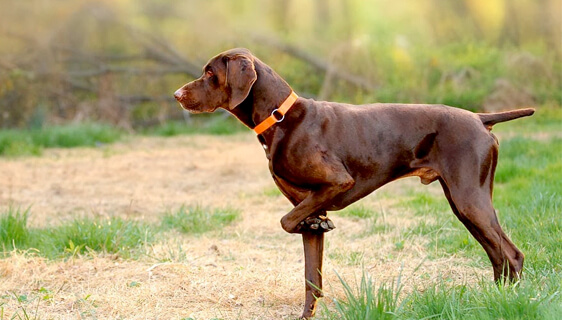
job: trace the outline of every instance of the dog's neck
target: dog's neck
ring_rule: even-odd
[[[247,98],[239,105],[230,112],[239,119],[242,123],[251,128],[253,128],[270,116],[273,110],[279,107],[292,92],[291,87],[273,70],[256,58],[254,64],[257,75],[257,79],[252,88]],[[261,134],[262,143],[270,144],[271,140],[274,130],[274,126]]]

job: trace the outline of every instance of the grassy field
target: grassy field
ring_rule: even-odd
[[[49,126],[39,129],[24,130],[20,129],[0,130],[0,156],[19,156],[40,155],[45,148],[69,148],[83,146],[87,147],[102,146],[132,135],[116,127],[103,124],[87,123],[56,126]],[[209,119],[205,114],[201,117],[198,117],[186,124],[185,122],[172,121],[162,125],[141,130],[139,134],[168,137],[183,134],[202,134],[225,135],[236,133],[244,130],[244,126],[231,117],[213,117]]]
[[[277,221],[290,207],[268,178],[267,167],[255,138],[248,133],[222,136],[191,135],[181,126],[172,125],[137,136],[96,125],[48,128],[40,132],[6,131],[0,133],[1,174],[7,177],[0,186],[0,242],[2,249],[0,264],[0,319],[140,319],[160,317],[174,319],[293,319],[300,313],[302,294],[302,265],[299,238],[282,232]],[[394,183],[346,209],[332,214],[338,228],[327,236],[325,276],[327,284],[317,319],[556,319],[562,312],[562,255],[560,237],[562,233],[562,163],[561,108],[543,108],[531,118],[498,125],[494,130],[500,139],[500,158],[496,176],[494,199],[502,227],[526,256],[524,273],[519,283],[496,286],[491,279],[491,266],[483,250],[451,212],[438,186],[423,187],[412,179]],[[207,126],[209,134],[240,132],[227,121]],[[83,146],[75,150],[60,148]]]

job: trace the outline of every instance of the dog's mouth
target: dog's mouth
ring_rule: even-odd
[[[191,113],[197,113],[214,112],[218,107],[209,107],[204,105],[201,101],[197,101],[188,96],[186,97],[179,89],[174,95],[179,105],[182,109],[190,112]]]
[[[190,112],[191,113],[197,114],[202,113],[210,113],[214,112],[217,108],[218,107],[208,109],[204,108],[201,103],[197,102],[198,103],[191,103],[187,105],[183,102],[182,101],[178,101],[179,104],[182,109]]]
[[[187,111],[197,113],[202,111],[197,110],[200,105],[200,103],[195,103],[191,101],[187,101],[190,103],[186,103],[184,99],[183,95],[179,95],[176,93],[175,97],[181,108]]]
[[[178,102],[181,108],[192,113],[200,113],[204,111],[199,110],[199,108],[200,104],[198,103],[193,104],[189,104],[189,106],[186,106],[185,102],[179,101]]]

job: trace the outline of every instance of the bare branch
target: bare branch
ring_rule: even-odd
[[[275,48],[292,56],[308,63],[314,67],[327,73],[331,73],[331,76],[338,78],[365,90],[371,91],[376,89],[376,85],[373,84],[368,80],[360,76],[343,71],[322,59],[310,54],[307,52],[297,47],[273,38],[274,37],[268,37],[261,35],[252,35],[253,39],[257,42]]]

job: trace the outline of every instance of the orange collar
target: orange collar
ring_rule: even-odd
[[[298,98],[297,94],[292,90],[291,93],[285,100],[280,107],[273,110],[270,116],[256,126],[253,129],[256,134],[259,135],[268,129],[276,123],[283,121],[285,116],[289,109],[293,106],[295,102]]]

